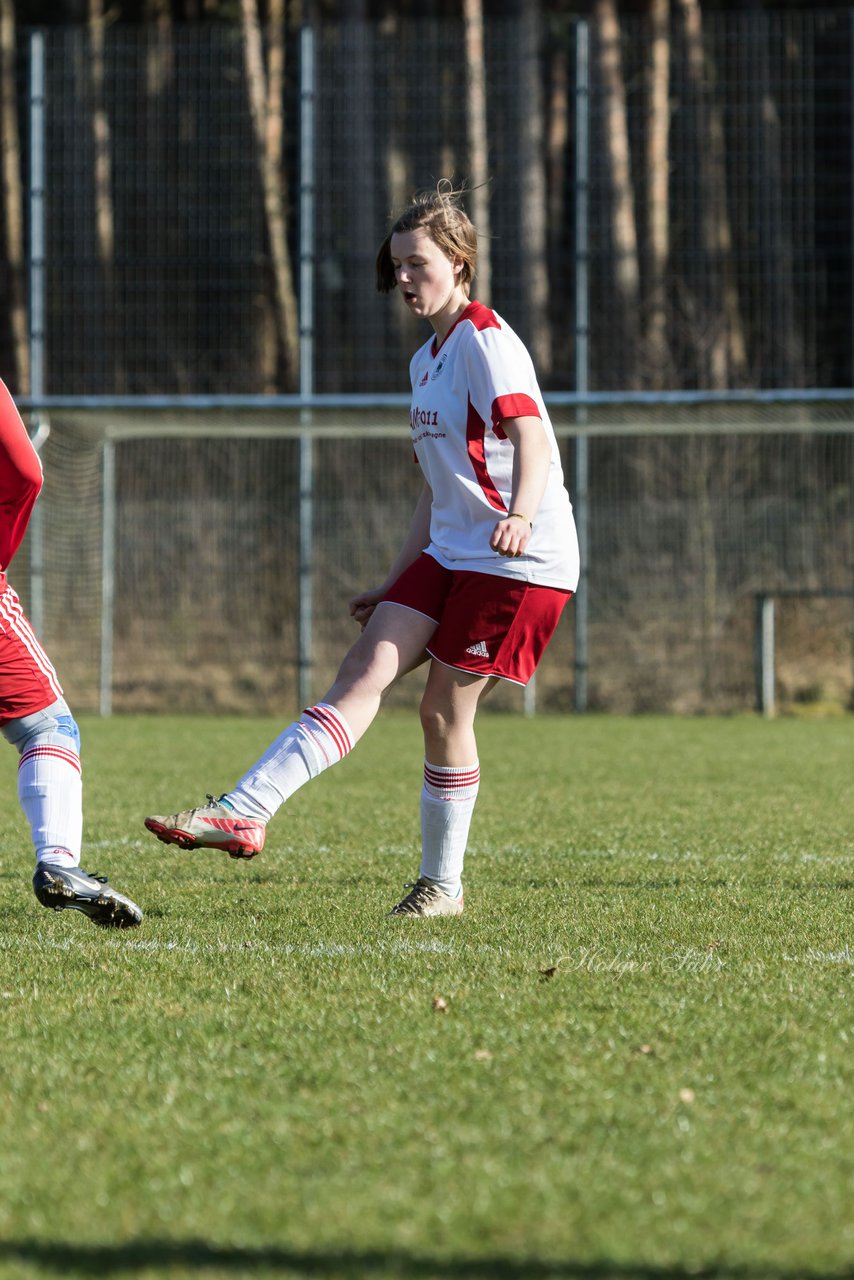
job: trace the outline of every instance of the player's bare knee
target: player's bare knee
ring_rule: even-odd
[[[392,642],[371,640],[362,635],[351,648],[341,664],[335,683],[335,688],[355,689],[361,685],[368,691],[381,695],[394,681],[399,673],[400,665],[399,652]]]
[[[423,731],[426,737],[433,741],[440,740],[444,741],[448,738],[453,729],[452,717],[450,713],[450,708],[444,700],[438,698],[428,690],[422,698],[420,706],[420,718]]]

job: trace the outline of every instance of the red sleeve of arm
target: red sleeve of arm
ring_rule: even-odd
[[[17,409],[5,385],[0,380],[0,570],[6,569],[22,541],[32,509],[42,485],[42,468]]]
[[[517,417],[541,417],[540,411],[535,401],[526,394],[499,395],[494,401],[492,407],[492,425],[495,435],[505,440],[506,436],[500,424],[504,418]]]

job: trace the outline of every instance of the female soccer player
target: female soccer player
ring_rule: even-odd
[[[352,598],[349,612],[363,628],[326,695],[292,723],[230,791],[199,808],[144,820],[159,840],[186,848],[215,847],[249,859],[262,850],[267,822],[296,789],[345,756],[373,722],[385,692],[405,674],[429,660],[429,670],[420,709],[425,748],[421,809],[422,851],[419,877],[391,914],[423,916],[456,915],[463,911],[462,869],[480,775],[473,721],[480,701],[500,678],[522,685],[530,679],[579,578],[577,538],[554,435],[528,352],[501,316],[468,296],[476,265],[477,233],[454,193],[441,188],[420,194],[393,224],[377,256],[377,289],[386,294],[397,288],[408,311],[430,323],[434,333],[411,359],[411,434],[425,482],[407,536],[382,585]]]
[[[82,912],[97,925],[122,928],[137,926],[143,918],[139,907],[100,878],[80,869],[82,833],[82,787],[79,732],[50,661],[36,637],[4,573],[21,542],[42,483],[42,467],[7,387],[0,381],[0,732],[19,752],[17,783],[19,801],[30,826],[36,855],[36,868],[33,884],[37,900],[55,911],[70,908]]]

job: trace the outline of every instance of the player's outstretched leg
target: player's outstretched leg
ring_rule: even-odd
[[[208,795],[206,805],[167,816],[153,815],[144,819],[144,825],[160,840],[186,849],[205,848],[221,849],[234,858],[249,859],[260,853],[264,846],[266,825],[286,799],[300,787],[346,755],[353,746],[351,731],[340,712],[328,703],[320,703],[303,711],[301,718],[287,728],[231,790],[218,798]]]
[[[167,816],[151,815],[143,823],[158,839],[185,849],[212,848],[224,850],[234,858],[252,859],[264,846],[266,825],[285,801],[299,788],[348,754],[353,744],[353,735],[345,719],[333,705],[323,702],[304,710],[300,718],[288,727],[231,790],[217,798],[209,795],[206,805]]]
[[[341,713],[327,703],[318,703],[286,728],[235,786],[217,799],[207,795],[207,804],[168,815],[153,814],[145,820],[145,826],[166,845],[177,845],[183,849],[221,849],[234,858],[254,858],[264,847],[266,824],[294,791],[343,758],[352,748],[352,733]]]
[[[169,815],[150,815],[143,823],[159,840],[187,849],[202,848],[222,849],[235,858],[252,858],[263,849],[266,826],[280,808],[300,788],[345,757],[372,722],[380,706],[382,695],[399,677],[422,662],[425,644],[436,624],[412,611],[389,604],[380,604],[344,660],[334,683],[323,700],[303,710],[299,718],[287,727],[231,789],[217,799],[210,795],[206,805]]]

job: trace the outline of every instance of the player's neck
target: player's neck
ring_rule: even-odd
[[[436,347],[440,346],[469,304],[469,298],[460,290],[456,290],[448,302],[442,309],[429,318],[436,336],[435,343]]]

